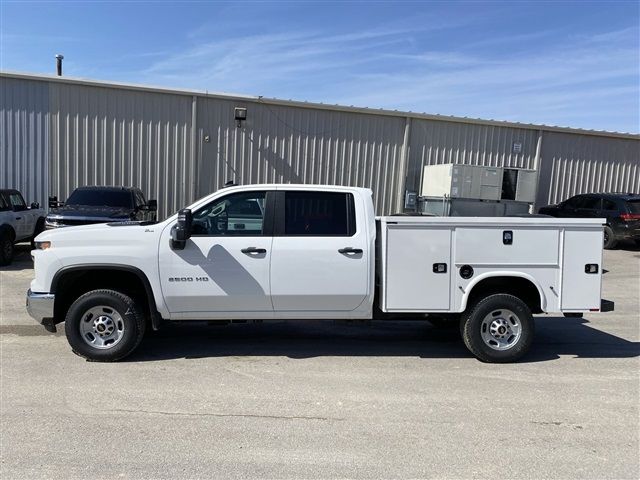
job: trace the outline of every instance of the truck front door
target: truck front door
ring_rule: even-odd
[[[170,246],[170,227],[163,232],[159,254],[159,263],[162,289],[166,305],[171,313],[183,318],[232,318],[242,314],[252,314],[258,318],[272,315],[269,271],[271,259],[272,239],[269,222],[265,220],[268,192],[261,190],[233,193],[215,200],[193,212],[193,224],[192,235],[182,250],[173,250]]]
[[[301,316],[326,316],[328,312],[348,312],[357,309],[369,292],[369,257],[372,253],[368,244],[363,208],[356,208],[354,195],[350,192],[299,190],[278,191],[276,200],[273,251],[271,262],[271,291],[274,310],[278,312],[300,312]]]

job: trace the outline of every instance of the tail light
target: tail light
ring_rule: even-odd
[[[621,219],[625,221],[627,221],[640,220],[640,214],[636,213],[622,213],[620,216]]]

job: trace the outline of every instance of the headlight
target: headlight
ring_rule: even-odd
[[[41,250],[45,250],[50,248],[51,246],[51,242],[49,241],[35,241],[34,243],[35,249]]]
[[[56,220],[51,220],[53,219],[46,218],[45,221],[45,228],[49,229],[54,228],[60,227],[61,225],[61,223]]]

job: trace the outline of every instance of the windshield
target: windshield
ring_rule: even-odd
[[[74,191],[68,199],[65,205],[92,206],[104,206],[122,208],[133,208],[133,202],[131,192],[124,190],[84,190],[80,189]]]
[[[629,201],[626,202],[629,209],[629,212],[632,213],[640,214],[640,198],[639,200],[635,200]]]

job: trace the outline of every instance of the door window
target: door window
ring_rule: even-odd
[[[588,196],[584,196],[580,198],[577,208],[592,210],[601,208],[601,199],[598,197]]]
[[[0,193],[0,211],[4,211],[12,209],[11,208],[8,203],[5,199],[4,195]]]
[[[145,205],[146,203],[143,195],[141,191],[135,191],[136,208],[137,206],[138,208]]]
[[[611,200],[605,199],[603,199],[603,210],[617,210],[617,206],[615,202]]]
[[[354,235],[356,231],[355,218],[355,212],[352,194],[327,192],[291,191],[285,193],[284,234],[288,236],[342,236],[349,237]]]
[[[192,236],[262,236],[264,232],[265,191],[255,191],[232,194],[215,200],[193,213]]]
[[[26,205],[22,197],[19,193],[15,192],[11,193],[10,193],[9,197],[11,205],[15,211],[19,211],[24,210],[26,209]]]

